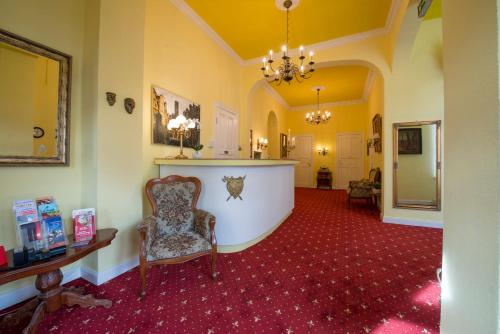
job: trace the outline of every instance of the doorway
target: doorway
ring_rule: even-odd
[[[313,135],[297,135],[295,141],[295,148],[290,155],[291,159],[299,161],[295,168],[295,187],[313,187],[312,177],[313,145]]]
[[[363,154],[364,150],[363,145],[363,137],[362,133],[356,133],[338,133],[336,137],[336,150],[337,154],[336,169],[337,174],[336,177],[336,188],[341,189],[347,189],[350,180],[358,180],[363,178],[364,163]]]
[[[214,152],[214,157],[221,159],[237,159],[239,154],[238,153],[238,114],[220,105],[216,105],[216,124]]]

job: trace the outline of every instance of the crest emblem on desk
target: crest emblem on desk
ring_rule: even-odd
[[[246,177],[246,175],[242,177],[228,177],[226,176],[221,180],[226,183],[226,187],[230,195],[227,199],[228,202],[231,197],[235,199],[240,198],[238,199],[243,200],[241,196],[240,196],[243,190],[244,186],[244,181]]]

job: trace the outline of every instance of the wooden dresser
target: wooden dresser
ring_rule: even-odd
[[[327,168],[322,168],[318,169],[317,176],[317,189],[332,189],[332,175],[331,171]]]

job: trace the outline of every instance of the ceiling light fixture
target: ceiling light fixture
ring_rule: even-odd
[[[313,112],[309,113],[306,114],[306,122],[313,125],[318,125],[322,123],[324,124],[326,123],[331,119],[332,115],[330,111],[325,111],[321,112],[319,102],[319,95],[320,91],[325,89],[324,87],[318,86],[319,87],[314,87],[313,90],[317,91],[317,112]]]
[[[308,63],[304,65],[305,56],[304,55],[304,47],[300,45],[300,58],[299,56],[300,65],[295,64],[289,55],[289,13],[290,9],[294,4],[292,0],[285,0],[282,5],[286,10],[286,44],[282,46],[282,62],[277,69],[273,69],[274,57],[273,50],[269,50],[269,58],[265,57],[263,59],[263,64],[261,69],[264,76],[268,82],[277,82],[278,86],[284,81],[290,84],[294,77],[299,83],[311,77],[314,70],[313,65],[315,64],[313,60],[314,53],[310,50],[309,55],[310,58]]]

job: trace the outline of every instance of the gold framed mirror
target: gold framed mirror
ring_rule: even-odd
[[[393,208],[399,208],[441,211],[441,121],[429,121],[398,123],[393,123]]]
[[[14,166],[69,165],[69,127],[71,80],[71,56],[1,29],[0,30],[0,166]]]

